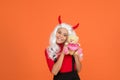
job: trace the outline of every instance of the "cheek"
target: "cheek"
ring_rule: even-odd
[[[56,34],[56,38],[59,37],[59,34]]]
[[[67,37],[64,37],[64,41],[68,40],[67,39]]]
[[[58,35],[58,33],[56,33],[56,38]]]

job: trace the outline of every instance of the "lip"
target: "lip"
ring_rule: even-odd
[[[59,37],[57,37],[58,42],[59,41],[63,41],[63,39]]]

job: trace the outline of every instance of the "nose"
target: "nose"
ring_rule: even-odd
[[[62,34],[58,35],[61,37],[59,38],[63,38],[63,35]]]

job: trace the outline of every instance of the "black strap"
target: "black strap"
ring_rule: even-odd
[[[74,56],[72,56],[72,71],[74,71],[74,65],[75,63]]]

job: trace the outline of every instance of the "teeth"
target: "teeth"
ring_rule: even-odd
[[[62,39],[58,38],[59,41],[62,41]]]
[[[63,38],[58,36],[57,37],[58,42],[59,41],[63,41]]]

